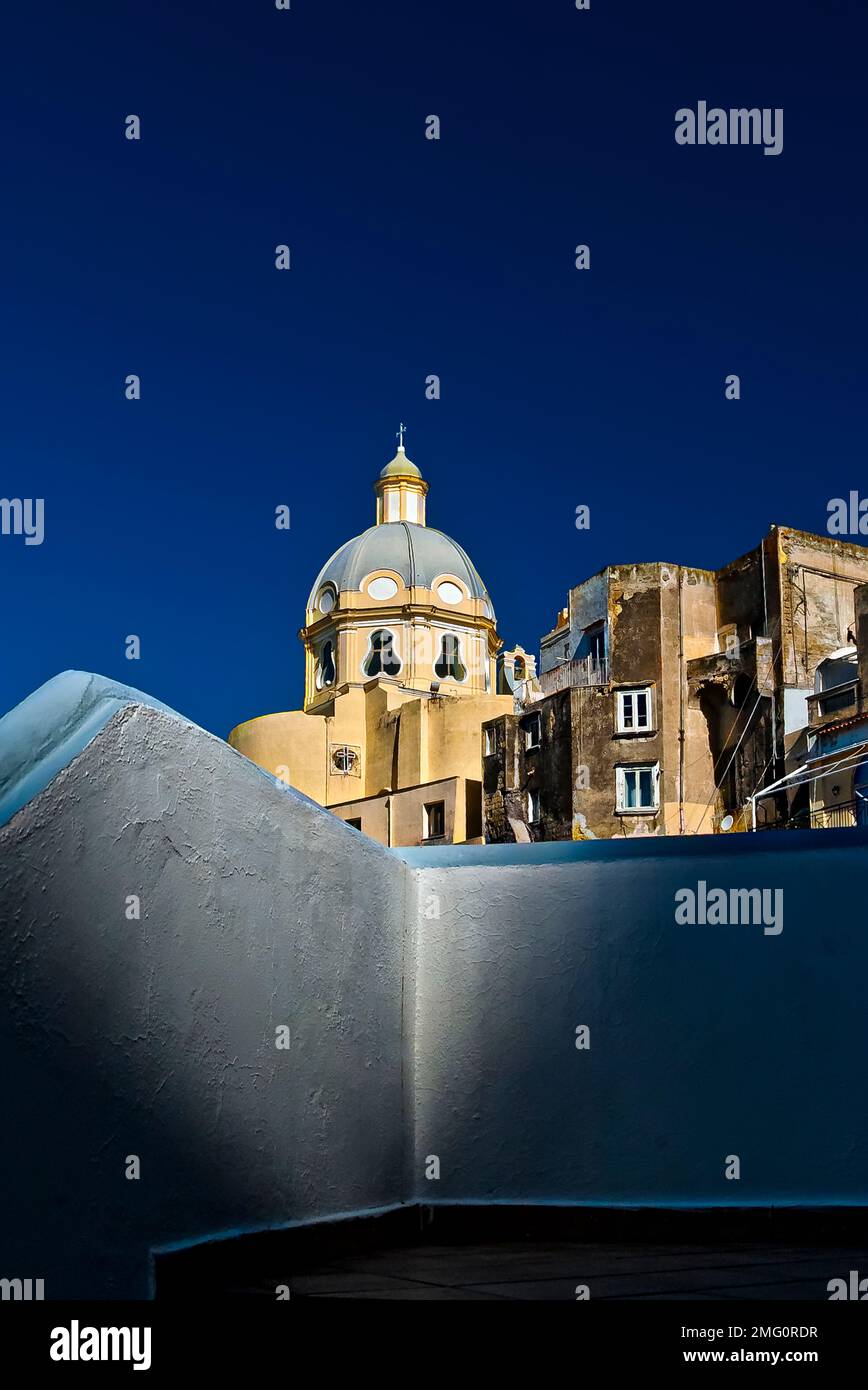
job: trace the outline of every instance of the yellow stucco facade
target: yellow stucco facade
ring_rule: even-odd
[[[460,779],[461,796],[472,804],[482,776],[482,723],[513,709],[513,696],[496,694],[496,656],[500,645],[492,602],[469,557],[454,540],[425,524],[428,486],[402,446],[376,479],[376,524],[338,549],[322,569],[310,592],[301,636],[305,655],[304,709],[260,716],[237,726],[228,737],[231,745],[264,769],[326,807],[340,807],[342,819],[364,820],[364,829],[385,843],[422,843],[426,838],[460,840],[467,837],[467,817],[453,812],[454,790],[446,798],[448,835],[426,835],[427,814],[416,817],[416,805],[425,808],[425,787]],[[383,799],[383,814],[354,817],[349,803],[372,798]],[[389,816],[389,796],[412,789],[413,795],[403,797]],[[399,823],[401,841],[390,838]],[[418,818],[418,836],[410,827]]]

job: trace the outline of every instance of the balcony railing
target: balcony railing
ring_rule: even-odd
[[[607,659],[588,656],[563,663],[540,675],[538,680],[542,695],[549,695],[561,690],[576,687],[597,686],[607,684],[609,677],[609,664]]]
[[[811,811],[811,825],[815,828],[835,828],[851,826],[857,824],[857,801],[835,804]]]
[[[757,829],[818,829],[851,827],[857,825],[857,801],[853,800],[810,810],[806,809],[790,817],[785,821],[770,821],[758,824]]]

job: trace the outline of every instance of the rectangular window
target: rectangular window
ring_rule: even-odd
[[[539,747],[541,740],[541,715],[537,713],[528,717],[523,726],[525,735],[525,748],[530,749]]]
[[[538,790],[530,790],[527,795],[528,817],[528,824],[538,823],[540,818],[540,795]]]
[[[417,523],[419,519],[419,498],[417,494],[411,492],[406,494],[406,520],[412,523]]]
[[[617,732],[622,733],[649,732],[652,728],[652,710],[651,689],[647,687],[629,690],[620,690],[616,692],[617,723]]]
[[[622,767],[616,768],[616,810],[621,811],[655,811],[659,804],[659,764],[643,766]]]
[[[361,832],[362,825],[361,818],[356,818],[354,819],[348,819],[345,823],[349,826]]]
[[[484,728],[484,756],[490,756],[496,753],[496,733],[494,728]]]
[[[423,810],[423,826],[425,839],[441,838],[445,836],[445,802],[440,802],[425,804]]]

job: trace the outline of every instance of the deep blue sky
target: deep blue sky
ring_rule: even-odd
[[[823,531],[828,498],[866,484],[866,187],[868,10],[861,0],[730,0],[728,4],[598,0],[583,14],[568,0],[297,1],[283,14],[268,0],[119,0],[10,6],[4,16],[2,446],[0,496],[46,498],[46,540],[40,548],[0,536],[3,627],[0,712],[65,667],[93,670],[141,687],[222,736],[240,719],[301,704],[303,667],[298,631],[311,581],[334,548],[373,522],[372,479],[393,453],[398,420],[409,423],[408,451],[430,482],[429,520],[467,547],[492,594],[503,638],[535,649],[571,586],[608,562],[657,559],[715,567],[754,545],[773,521]],[[702,99],[723,106],[784,107],[784,153],[775,159],[754,148],[681,148],[674,141],[674,110]],[[724,401],[726,373],[742,375],[742,401]],[[272,268],[276,243],[291,244],[292,271]],[[142,375],[143,400],[124,401],[124,377]],[[573,247],[591,244],[591,272],[574,270]],[[124,139],[126,114],[142,116],[142,142]],[[442,400],[424,400],[426,374],[442,376]],[[142,637],[142,660],[124,659],[126,634]],[[272,525],[277,503],[293,510],[288,534]],[[429,112],[442,119],[440,143],[423,138]],[[591,505],[591,531],[574,529],[577,504]]]

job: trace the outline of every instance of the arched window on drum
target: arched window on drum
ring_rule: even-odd
[[[434,671],[438,678],[443,679],[449,678],[462,683],[467,678],[467,670],[462,660],[460,644],[458,636],[452,633],[447,633],[442,636],[439,656],[434,665]]]
[[[394,634],[386,629],[375,630],[371,635],[369,649],[363,664],[364,674],[369,678],[379,675],[397,676],[401,669],[401,661],[396,651]]]

